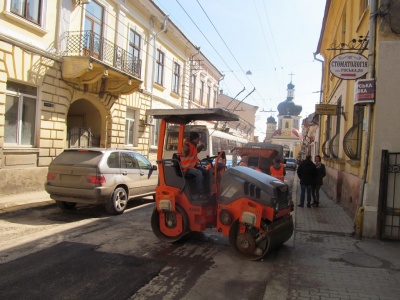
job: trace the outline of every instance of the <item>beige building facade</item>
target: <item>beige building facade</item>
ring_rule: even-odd
[[[77,1],[65,0],[55,1],[43,0],[33,1],[26,7],[27,1],[5,0],[0,7],[0,194],[7,194],[42,189],[48,166],[54,158],[67,147],[85,147],[89,146],[131,149],[148,156],[151,161],[155,161],[158,137],[158,123],[145,115],[146,108],[161,108],[215,107],[218,95],[218,85],[222,74],[152,1],[146,0],[107,0]]]

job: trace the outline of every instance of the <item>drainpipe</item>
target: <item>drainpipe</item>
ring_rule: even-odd
[[[151,110],[153,106],[153,102],[154,82],[155,67],[156,61],[156,42],[157,36],[161,33],[166,31],[167,27],[167,21],[169,16],[167,15],[166,15],[163,22],[163,26],[161,30],[154,35],[153,40],[153,60],[152,73],[150,81],[151,85],[151,93],[150,104],[150,108]],[[147,154],[147,158],[148,160],[150,155],[151,141],[151,131],[149,126],[148,148]]]
[[[365,108],[366,114],[366,119],[365,142],[364,161],[364,165],[360,188],[360,198],[358,203],[358,207],[355,222],[355,234],[356,238],[362,238],[362,230],[364,207],[364,195],[366,182],[368,171],[368,165],[370,148],[371,138],[371,128],[372,108],[372,104],[368,103]],[[377,0],[370,0],[370,11],[369,34],[369,52],[368,56],[369,64],[369,71],[367,77],[371,79],[375,77],[375,59],[376,37]]]
[[[321,77],[320,88],[320,95],[319,104],[323,103],[322,102],[323,88],[324,68],[324,60],[318,59],[317,56],[318,53],[316,52],[312,54],[314,54],[314,59],[317,61],[321,62],[322,69],[321,73],[322,73]],[[318,133],[318,138],[317,149],[315,149],[319,152],[315,152],[319,155],[320,151],[319,147],[320,143],[321,135],[320,137],[321,131],[320,132],[321,124],[321,119],[319,120]]]

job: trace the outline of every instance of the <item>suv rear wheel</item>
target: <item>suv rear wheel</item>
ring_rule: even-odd
[[[125,189],[121,187],[117,187],[114,191],[109,200],[105,205],[105,207],[108,213],[115,215],[122,214],[124,211],[127,205],[128,201],[128,197],[127,193]]]

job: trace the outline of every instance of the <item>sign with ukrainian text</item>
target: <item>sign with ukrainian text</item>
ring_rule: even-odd
[[[355,88],[354,104],[374,103],[375,101],[375,79],[360,79],[356,81]]]
[[[315,113],[318,115],[336,115],[337,113],[337,105],[323,104],[316,104],[315,107]]]
[[[342,79],[347,80],[354,80],[360,78],[365,75],[368,71],[368,59],[364,56],[359,54],[353,53],[344,53],[336,56],[331,60],[329,65],[330,67],[330,72],[335,76]]]

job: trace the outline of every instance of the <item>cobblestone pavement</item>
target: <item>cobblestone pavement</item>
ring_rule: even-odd
[[[295,207],[295,222],[294,245],[290,252],[291,258],[287,299],[400,299],[400,242],[395,242],[365,239],[359,240],[354,237],[354,223],[352,217],[340,206],[329,199],[322,190],[319,208]],[[295,192],[299,200],[299,187]],[[298,184],[295,178],[294,186]]]

